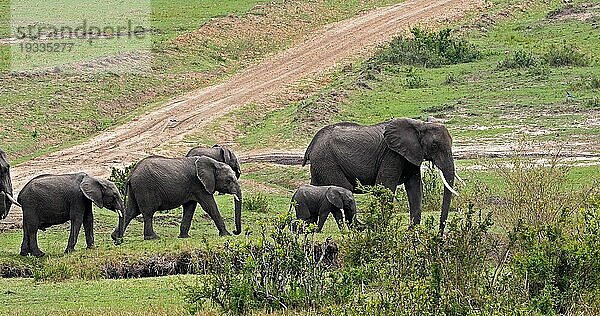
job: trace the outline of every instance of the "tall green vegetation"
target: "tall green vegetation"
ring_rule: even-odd
[[[413,28],[411,31],[412,37],[400,36],[395,38],[386,46],[369,59],[368,64],[373,65],[382,65],[386,64],[397,65],[409,65],[436,68],[445,65],[456,64],[475,61],[479,58],[480,54],[478,48],[463,39],[451,37],[452,29],[444,29],[436,32],[432,32],[418,28]]]
[[[406,203],[399,203],[392,193],[382,186],[366,187],[367,196],[361,203],[363,227],[347,231],[334,247],[330,239],[316,243],[314,233],[295,234],[289,228],[293,220],[291,215],[279,219],[259,232],[261,239],[239,245],[227,245],[226,250],[213,258],[217,268],[211,275],[199,277],[198,285],[187,286],[187,298],[193,311],[211,306],[218,310],[233,314],[246,314],[258,311],[270,312],[289,309],[306,312],[342,315],[449,315],[482,314],[488,315],[533,314],[555,315],[574,314],[592,315],[600,312],[600,199],[598,192],[571,188],[562,179],[568,170],[555,162],[549,168],[522,162],[498,170],[497,175],[514,188],[498,196],[480,188],[479,184],[464,189],[462,197],[455,201],[456,213],[447,226],[447,233],[440,237],[434,217],[427,217],[422,226],[407,226]],[[558,204],[556,196],[568,194],[579,199],[566,198]]]

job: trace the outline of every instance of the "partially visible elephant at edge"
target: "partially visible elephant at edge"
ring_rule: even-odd
[[[127,195],[125,216],[111,235],[116,244],[121,242],[125,231],[131,220],[142,213],[144,221],[144,239],[149,240],[158,238],[153,228],[153,217],[155,212],[173,209],[183,205],[183,215],[179,238],[189,237],[189,232],[193,215],[198,203],[204,209],[215,223],[221,235],[230,235],[218,210],[213,194],[217,192],[233,194],[235,201],[235,234],[241,234],[241,220],[242,192],[234,172],[229,165],[217,161],[209,157],[197,157],[169,158],[158,156],[150,156],[137,163],[127,181],[126,188]]]
[[[299,187],[292,197],[292,204],[289,208],[295,207],[297,219],[304,220],[307,224],[317,223],[317,232],[321,231],[328,216],[331,213],[336,221],[339,229],[343,230],[344,220],[350,227],[356,215],[356,205],[353,194],[350,190],[336,186],[322,186],[304,185]]]
[[[13,196],[13,190],[10,172],[10,165],[7,157],[5,153],[0,149],[0,220],[4,219],[8,216],[10,209],[13,204],[20,206]]]
[[[235,173],[238,180],[241,174],[241,168],[237,156],[229,149],[217,144],[210,148],[198,147],[193,148],[187,153],[186,157],[203,156],[209,157],[217,161],[222,162],[230,166]]]
[[[122,219],[124,206],[118,189],[113,183],[107,180],[91,177],[84,173],[76,174],[54,175],[41,175],[29,181],[19,193],[18,200],[23,210],[23,240],[20,255],[25,256],[31,254],[39,258],[45,254],[39,249],[37,241],[37,232],[39,228],[44,231],[48,227],[70,221],[70,233],[65,253],[72,252],[75,247],[81,226],[83,225],[85,233],[87,248],[93,248],[94,242],[92,203],[101,208],[106,208],[117,212]]]
[[[399,118],[369,126],[344,122],[327,126],[318,131],[305,152],[303,166],[310,160],[311,185],[337,185],[357,192],[357,180],[364,185],[381,184],[394,192],[398,184],[404,184],[408,198],[411,222],[419,225],[421,218],[421,206],[423,190],[420,168],[423,161],[431,161],[439,169],[445,187],[444,191],[440,221],[440,232],[443,233],[449,212],[452,194],[457,194],[453,187],[456,172],[452,152],[452,139],[445,125],[434,123],[428,123],[413,119]]]

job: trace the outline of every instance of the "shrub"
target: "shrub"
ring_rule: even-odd
[[[589,85],[590,89],[600,89],[600,77],[592,77],[590,80]]]
[[[550,47],[544,55],[543,58],[546,63],[551,66],[557,67],[564,66],[586,66],[589,64],[589,60],[585,54],[581,53],[575,45],[562,44],[562,46],[554,45],[550,46]]]
[[[293,234],[289,228],[293,220],[292,214],[287,214],[270,223],[271,231],[264,225],[260,232],[260,239],[257,243],[248,242],[235,246],[225,244],[225,251],[215,253],[209,260],[208,265],[212,267],[212,274],[198,279],[198,284],[186,286],[185,292],[186,300],[192,313],[209,305],[216,306],[226,313],[245,314],[258,309],[270,311],[297,307],[314,308],[323,304],[330,298],[338,296],[337,278],[333,278],[330,269],[336,263],[337,247],[329,241],[318,243],[310,229],[304,234]]]
[[[592,109],[599,109],[600,107],[600,98],[594,97],[595,98],[588,99],[586,103],[586,107]]]
[[[432,217],[425,217],[423,225],[407,226],[406,203],[399,203],[392,192],[381,185],[359,188],[367,195],[359,200],[363,224],[360,230],[353,228],[340,238],[340,260],[337,260],[337,249],[328,237],[324,243],[315,242],[317,236],[310,229],[302,234],[294,234],[289,230],[294,218],[289,214],[262,228],[257,241],[225,246],[225,250],[215,252],[210,260],[212,274],[198,279],[198,283],[187,287],[185,292],[192,312],[211,305],[226,313],[243,314],[259,311],[270,312],[287,309],[309,314],[364,315],[543,315],[562,314],[594,315],[600,312],[600,226],[600,198],[574,203],[563,203],[557,215],[555,200],[545,196],[558,192],[547,181],[558,176],[559,190],[565,189],[562,174],[553,165],[543,172],[538,165],[524,164],[512,166],[506,177],[512,185],[520,174],[523,182],[534,188],[525,188],[521,183],[497,200],[515,201],[511,208],[525,208],[516,212],[518,221],[502,230],[492,227],[496,213],[483,208],[491,192],[478,187],[461,191],[461,197],[442,237]],[[547,206],[551,220],[539,221],[536,213],[544,213]],[[535,212],[535,221],[527,222],[528,217],[521,217],[526,210]],[[439,187],[425,176],[426,186]],[[540,208],[525,205],[525,197]],[[578,193],[580,197],[595,196]],[[539,192],[541,197],[528,192]]]
[[[455,84],[459,82],[459,78],[455,75],[451,73],[450,73],[448,74],[447,75],[445,81],[444,79],[444,84],[450,85]]]
[[[409,68],[406,75],[405,82],[405,86],[410,89],[422,88],[427,86],[427,84],[426,80],[417,73],[414,69],[415,68]]]
[[[569,167],[560,164],[558,156],[554,156],[547,166],[522,157],[514,157],[508,165],[496,166],[496,174],[506,185],[493,210],[497,223],[507,229],[519,223],[536,227],[544,224],[555,223],[563,216],[563,211],[572,212],[578,209],[584,201],[581,196],[586,196],[588,192],[584,190],[578,190],[570,185],[568,179]]]
[[[107,179],[110,181],[114,183],[119,190],[123,198],[125,198],[126,194],[126,183],[129,176],[131,172],[135,166],[135,164],[131,164],[123,169],[119,168],[112,167],[111,172],[111,176]]]
[[[60,260],[60,258],[49,258],[44,262],[43,266],[36,268],[33,272],[33,276],[36,281],[43,280],[48,280],[59,281],[66,280],[72,278],[74,274],[74,270],[70,263],[64,260]]]
[[[243,199],[243,206],[244,210],[247,210],[252,212],[269,213],[271,208],[270,204],[269,199],[267,195],[263,193],[254,193],[256,194],[251,194],[247,196]]]
[[[598,305],[594,306],[593,302],[599,300],[600,288],[600,206],[597,200],[594,205],[587,208],[579,215],[582,222],[577,225],[572,225],[573,217],[566,214],[557,222],[539,226],[526,226],[518,231],[519,248],[511,263],[511,269],[517,278],[524,280],[527,295],[531,302],[532,308],[542,314],[579,315],[586,314],[590,315],[598,313]]]
[[[422,173],[423,191],[422,208],[424,212],[431,211],[437,211],[441,210],[442,202],[443,188],[443,184],[441,179],[433,164],[428,164],[424,171]]]
[[[463,63],[473,61],[479,58],[480,54],[479,50],[473,45],[462,39],[456,39],[451,37],[451,29],[446,29],[435,32],[429,32],[415,27],[411,31],[413,37],[409,38],[401,36],[394,38],[389,44],[379,51],[371,58],[367,61],[367,68],[376,68],[376,65],[410,65],[428,67],[439,67],[443,65]]]
[[[534,56],[531,52],[521,51],[516,51],[501,62],[498,67],[500,69],[511,69],[528,68],[532,68],[539,65],[538,58]]]

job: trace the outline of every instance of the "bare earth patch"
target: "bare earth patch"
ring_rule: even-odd
[[[378,45],[388,41],[396,35],[417,24],[432,25],[461,18],[467,12],[481,7],[481,1],[453,0],[439,0],[435,1],[413,0],[396,5],[374,10],[355,18],[332,24],[316,32],[308,39],[234,76],[223,83],[198,90],[171,101],[156,111],[141,116],[128,123],[98,136],[83,144],[26,162],[13,168],[14,184],[17,191],[32,177],[41,173],[63,173],[83,171],[95,176],[109,176],[111,166],[122,166],[138,160],[150,154],[162,153],[156,149],[164,143],[181,141],[215,119],[241,106],[262,100],[303,78],[317,76],[332,70],[342,62],[367,54]],[[15,208],[9,216],[8,222],[20,221],[21,210]]]

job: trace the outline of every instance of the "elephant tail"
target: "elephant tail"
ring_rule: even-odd
[[[304,167],[310,159],[309,160],[310,151],[312,150],[314,139],[313,140],[310,144],[308,148],[307,148],[303,158],[302,165],[302,167]]]
[[[335,125],[330,125],[323,128],[317,132],[311,141],[305,152],[304,157],[302,162],[302,166],[305,166],[310,159],[310,154],[315,146],[319,143],[321,137],[332,130]]]
[[[288,213],[291,213],[292,209],[295,204],[295,199],[296,191],[292,196],[290,203],[290,207],[289,208]]]

